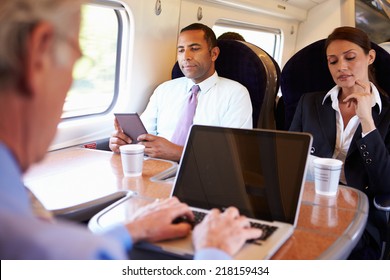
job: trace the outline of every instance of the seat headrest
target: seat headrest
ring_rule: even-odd
[[[335,84],[329,72],[327,65],[327,61],[324,48],[325,40],[320,40],[309,45],[299,51],[288,60],[282,70],[281,77],[281,90],[285,108],[285,128],[288,129],[293,118],[297,104],[302,94],[310,92],[326,90],[332,88]]]

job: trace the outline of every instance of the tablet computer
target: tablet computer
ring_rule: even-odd
[[[147,132],[138,114],[136,113],[116,113],[114,114],[118,121],[125,134],[129,136],[133,141],[132,143],[138,143],[137,139],[139,135],[144,134],[148,133]]]

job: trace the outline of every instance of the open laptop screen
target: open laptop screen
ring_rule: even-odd
[[[272,221],[280,221],[294,224],[295,216],[297,210],[306,168],[306,162],[311,145],[311,135],[304,133],[254,129],[238,129],[206,126],[194,125],[191,130],[179,169],[172,194],[192,207],[207,209],[215,208],[224,209],[232,205],[236,206],[242,214],[251,218]]]

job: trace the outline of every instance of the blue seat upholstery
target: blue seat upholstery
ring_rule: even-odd
[[[262,49],[252,44],[245,42],[233,40],[218,40],[218,45],[220,49],[220,54],[216,62],[216,70],[219,76],[231,79],[237,81],[246,87],[249,91],[253,109],[253,127],[275,128],[275,98],[279,88],[280,69],[276,62]],[[177,61],[172,70],[172,78],[182,77],[183,75]]]
[[[335,84],[328,70],[324,47],[325,40],[321,40],[311,44],[299,51],[287,61],[282,70],[281,79],[281,87],[282,99],[278,102],[284,102],[284,112],[279,112],[284,115],[284,129],[288,130],[294,115],[296,107],[300,98],[304,93],[331,89]]]

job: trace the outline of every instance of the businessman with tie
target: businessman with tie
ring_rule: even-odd
[[[237,82],[218,76],[214,66],[220,51],[217,45],[216,37],[211,28],[199,23],[194,23],[182,29],[179,36],[177,46],[177,59],[180,67],[185,77],[179,78],[165,82],[156,88],[141,118],[149,134],[140,135],[137,140],[145,145],[145,153],[150,156],[179,162],[188,133],[192,124],[196,124],[242,128],[252,128],[252,107],[249,94],[246,88]],[[123,131],[115,119],[115,131],[110,139],[110,147],[112,151],[119,152],[119,146],[133,142]]]

